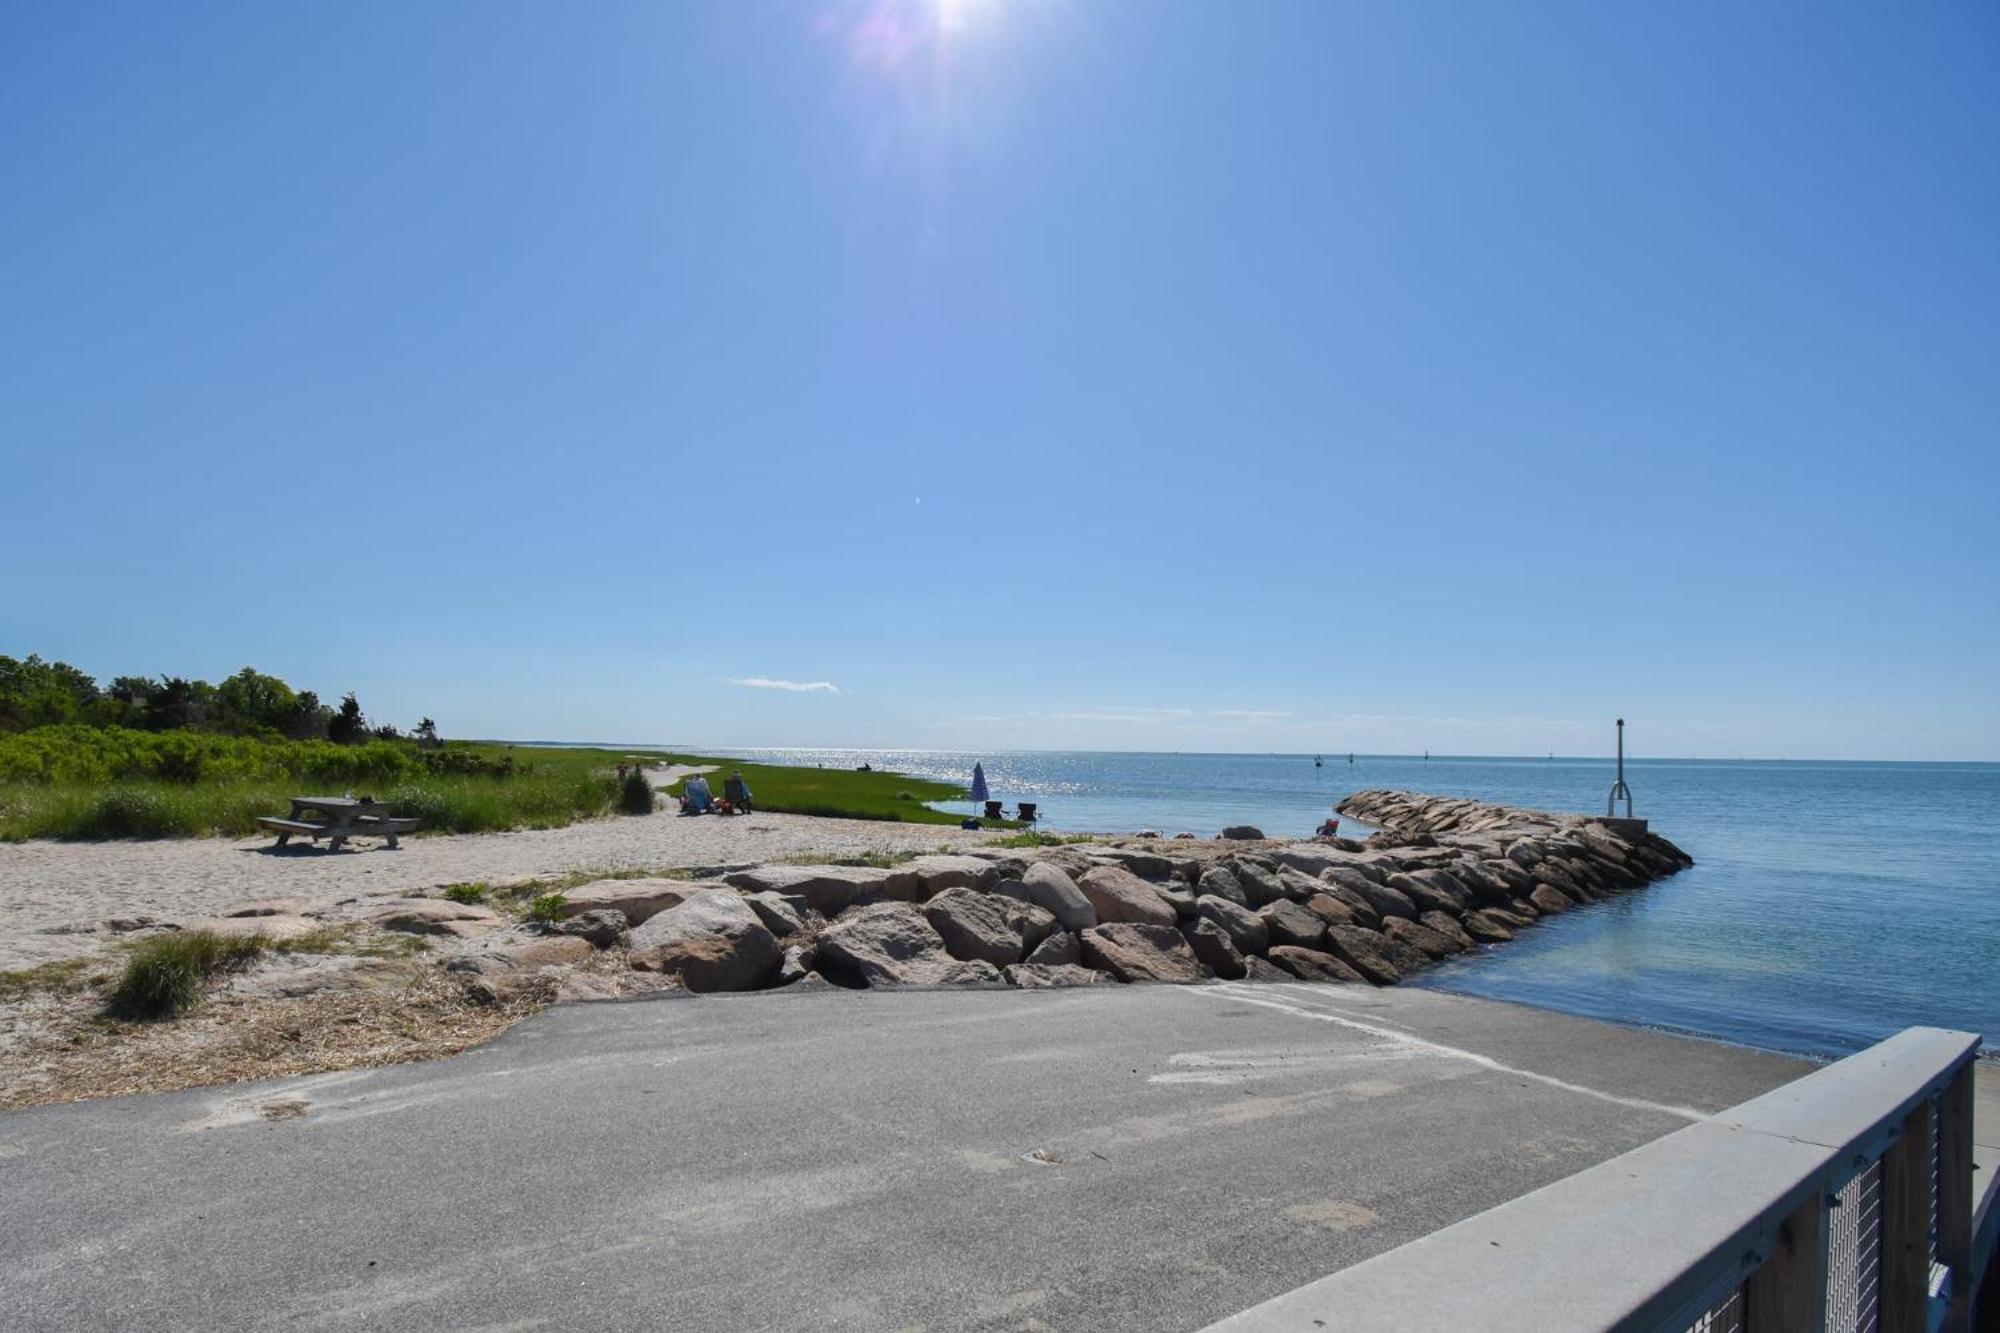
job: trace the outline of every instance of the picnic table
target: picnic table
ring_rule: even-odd
[[[275,847],[284,847],[292,836],[305,836],[314,841],[327,838],[329,851],[338,851],[348,838],[358,836],[383,837],[390,849],[399,848],[398,835],[416,830],[420,820],[395,817],[390,803],[343,796],[293,796],[290,817],[260,817],[260,826],[278,833]]]

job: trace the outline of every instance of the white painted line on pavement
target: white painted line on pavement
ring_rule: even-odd
[[[1485,1055],[1425,1039],[1396,1029],[1337,1015],[1310,1005],[1288,1003],[1271,995],[1275,988],[1266,982],[1253,986],[1220,985],[1175,988],[1181,994],[1222,998],[1261,1006],[1297,1016],[1330,1023],[1376,1036],[1398,1046],[1469,1062],[1491,1071],[1534,1081],[1557,1089],[1633,1109],[1672,1115],[1697,1123],[1711,1118],[1707,1113],[1688,1108],[1619,1095],[1562,1080],[1545,1074],[1508,1065]]]

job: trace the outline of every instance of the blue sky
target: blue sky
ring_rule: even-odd
[[[405,724],[428,712],[451,734],[799,745],[1597,753],[1620,712],[1640,754],[2000,758],[2000,11],[1980,4],[1519,5],[937,0],[526,5],[12,3],[0,12],[0,652],[42,652],[96,671],[222,675],[248,662]]]

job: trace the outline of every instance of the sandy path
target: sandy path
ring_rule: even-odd
[[[720,865],[799,855],[930,849],[985,837],[951,827],[759,814],[737,818],[682,818],[671,810],[649,817],[614,817],[552,830],[407,838],[396,852],[366,841],[334,853],[310,846],[273,854],[270,838],[0,844],[0,971],[93,951],[108,937],[73,931],[114,917],[148,916],[174,922],[214,913],[231,904],[259,897],[297,897],[324,904],[361,895],[404,893],[465,881],[508,882],[575,871]],[[673,780],[679,772],[650,770],[657,784]]]

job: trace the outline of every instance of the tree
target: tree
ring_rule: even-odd
[[[0,655],[0,731],[13,731],[85,720],[87,711],[102,697],[93,678],[65,662],[47,662],[32,653],[24,661]]]
[[[328,722],[327,739],[342,744],[355,744],[367,740],[367,722],[354,693],[350,691],[344,697],[341,704]]]
[[[214,705],[215,687],[205,681],[173,677],[163,677],[141,724],[153,731],[199,729],[206,721]]]
[[[216,715],[213,722],[222,730],[245,732],[266,729],[284,731],[298,704],[298,695],[281,679],[259,673],[247,665],[215,689]]]
[[[115,677],[107,693],[117,711],[117,724],[135,728],[144,726],[143,720],[159,690],[159,684],[148,677],[130,676]]]
[[[331,710],[321,703],[316,693],[308,690],[298,692],[292,711],[280,728],[288,738],[296,740],[327,739],[333,714]]]
[[[438,733],[436,723],[430,717],[424,716],[412,734],[419,744],[427,748],[441,747],[443,743]]]

